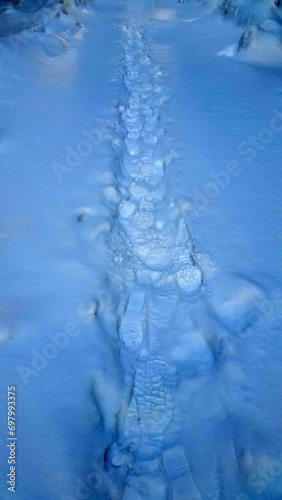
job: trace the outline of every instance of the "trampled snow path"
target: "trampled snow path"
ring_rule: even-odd
[[[178,384],[177,369],[169,354],[165,337],[170,330],[180,303],[185,304],[188,314],[190,304],[199,301],[203,277],[197,261],[197,253],[182,210],[174,200],[164,179],[164,174],[171,158],[163,154],[164,131],[159,124],[160,111],[168,96],[163,80],[160,66],[153,60],[146,42],[146,10],[144,1],[136,2],[129,0],[124,22],[120,27],[122,39],[123,54],[122,77],[125,89],[118,108],[119,125],[111,142],[116,152],[115,174],[120,198],[115,225],[111,233],[112,259],[113,263],[109,272],[109,281],[115,292],[120,292],[123,311],[118,329],[122,361],[125,371],[127,401],[119,416],[116,439],[108,452],[108,466],[118,469],[113,473],[120,490],[120,495],[124,500],[153,499],[165,499],[169,490],[175,499],[201,499],[200,495],[191,475],[189,464],[181,448],[174,445],[178,436],[177,410],[173,395]],[[213,358],[206,344],[197,338],[198,355],[201,359],[201,370],[209,370],[213,365]]]

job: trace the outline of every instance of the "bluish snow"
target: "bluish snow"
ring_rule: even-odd
[[[11,498],[7,486],[7,386],[17,386],[17,498],[21,500],[249,500],[282,498],[281,307],[281,185],[280,162],[282,125],[281,18],[279,2],[142,0],[49,1],[27,1],[23,4],[4,1],[0,10],[1,98],[0,148],[2,179],[1,214],[0,369],[1,391],[0,499]]]

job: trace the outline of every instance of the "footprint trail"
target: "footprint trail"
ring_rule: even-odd
[[[184,498],[177,478],[183,475],[187,484],[193,483],[188,462],[182,450],[172,447],[178,436],[178,422],[174,396],[178,383],[177,369],[170,357],[164,338],[173,322],[179,301],[195,302],[200,291],[203,277],[197,262],[197,253],[183,214],[175,202],[165,181],[165,172],[170,159],[162,154],[164,137],[160,122],[160,115],[163,101],[168,98],[160,68],[153,60],[145,38],[146,26],[145,5],[129,0],[125,20],[121,26],[123,56],[122,77],[125,92],[118,106],[118,123],[111,141],[117,160],[115,176],[119,192],[119,199],[114,227],[111,233],[114,265],[111,270],[113,287],[118,286],[123,290],[120,306],[122,310],[118,333],[122,360],[126,359],[125,378],[129,387],[124,391],[128,396],[127,403],[119,414],[116,436],[108,454],[108,469],[120,487],[120,498],[127,499],[149,498],[166,499],[168,490],[175,491],[173,498]],[[201,497],[195,493],[195,499]]]

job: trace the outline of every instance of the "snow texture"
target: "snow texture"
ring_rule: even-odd
[[[3,2],[0,9],[1,97],[2,121],[0,143],[4,193],[1,203],[2,290],[0,294],[1,406],[6,409],[6,387],[13,384],[17,386],[17,427],[18,445],[16,498],[23,500],[249,500],[282,498],[281,365],[281,229],[281,175],[278,170],[281,147],[281,20],[279,3],[242,1],[111,0],[79,1]],[[1,499],[9,498],[5,475],[0,479]],[[0,450],[0,461],[7,470],[6,446]],[[5,443],[6,415],[5,410],[0,422]]]

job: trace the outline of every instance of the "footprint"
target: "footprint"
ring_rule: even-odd
[[[144,231],[148,229],[153,226],[154,222],[154,216],[152,212],[148,210],[140,210],[135,213],[135,214],[133,218],[133,223],[136,228],[140,230]]]
[[[127,306],[126,311],[120,326],[119,331],[119,336],[123,346],[130,352],[133,352],[139,349],[142,344],[143,340],[143,332],[142,327],[140,322],[140,318],[144,303],[145,291],[143,290],[136,290],[131,293]]]
[[[133,386],[131,399],[124,424],[123,435],[124,445],[131,448],[134,452],[134,456],[140,460],[152,460],[158,457],[162,451],[165,432],[172,420],[174,415],[174,405],[173,401],[172,390],[177,384],[177,375],[173,366],[170,365],[165,357],[161,355],[145,356],[139,359],[137,363]]]
[[[138,178],[150,184],[155,185],[159,183],[162,178],[164,170],[163,169],[163,161],[161,160],[156,160],[154,163],[153,160],[149,157],[142,157],[139,163],[139,167],[140,171]]]
[[[188,461],[183,451],[180,447],[175,447],[165,451],[163,454],[163,463],[165,471],[172,488],[172,496],[173,500],[201,500],[201,496],[193,480]]]

